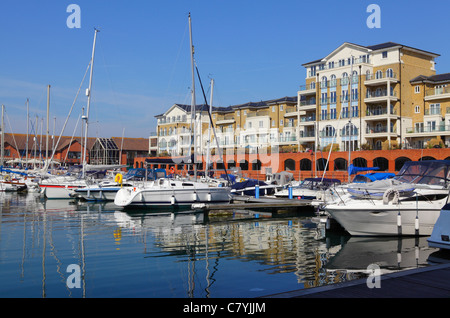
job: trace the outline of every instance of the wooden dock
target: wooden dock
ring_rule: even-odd
[[[311,207],[312,200],[287,199],[281,198],[264,197],[256,198],[248,196],[234,196],[230,203],[220,204],[209,204],[205,203],[193,204],[192,208],[196,210],[216,210],[239,209],[268,209],[291,208]]]
[[[367,279],[362,279],[329,285],[305,289],[291,291],[262,297],[263,298],[446,298],[450,297],[450,262],[444,264],[436,265],[381,275],[379,283],[379,288],[368,288]]]

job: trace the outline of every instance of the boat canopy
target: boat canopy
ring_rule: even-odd
[[[425,160],[423,161],[409,161],[405,162],[399,173],[393,178],[403,182],[408,182],[416,184],[446,185],[450,183],[450,160]]]
[[[348,173],[351,175],[355,174],[359,172],[364,171],[379,170],[379,167],[357,167],[352,164],[351,163],[348,169]]]
[[[395,177],[395,173],[389,173],[380,172],[376,173],[371,173],[356,175],[352,181],[354,183],[364,183],[371,182],[379,180],[389,179]]]

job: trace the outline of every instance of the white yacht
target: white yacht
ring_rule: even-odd
[[[432,160],[426,161],[406,162],[395,179],[415,188],[411,195],[402,197],[395,188],[389,187],[385,190],[382,201],[369,198],[355,197],[349,194],[341,195],[335,202],[326,204],[323,209],[352,235],[377,236],[390,235],[430,235],[442,208],[446,203],[449,194],[450,180],[450,160]]]
[[[438,218],[433,228],[432,234],[428,239],[428,243],[430,247],[433,247],[443,249],[450,249],[450,204],[448,203],[443,206],[441,210]]]
[[[116,195],[114,201],[116,205],[121,207],[132,206],[149,206],[153,207],[160,206],[185,207],[189,207],[193,204],[198,203],[218,203],[230,201],[230,188],[226,187],[211,187],[208,183],[162,178],[155,181],[150,182],[142,186],[132,187],[126,187],[119,190]]]

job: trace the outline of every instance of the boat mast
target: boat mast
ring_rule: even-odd
[[[45,162],[45,166],[47,170],[49,166],[48,157],[48,145],[49,139],[48,141],[49,135],[49,116],[50,98],[50,85],[48,85],[47,88],[47,113],[46,132],[46,143]]]
[[[3,167],[4,163],[4,107],[6,106],[2,105],[1,116],[1,151],[0,166]]]
[[[206,157],[205,177],[206,177],[207,179],[208,175],[210,156],[210,151],[211,131],[211,122],[209,122],[208,127],[208,137],[207,144],[208,142]],[[212,109],[213,97],[214,79],[211,79],[211,89],[209,111],[208,109],[210,118],[211,117]]]
[[[193,157],[194,179],[197,179],[196,154],[197,149],[196,140],[196,126],[197,122],[196,115],[196,109],[195,88],[195,84],[194,61],[194,49],[192,35],[192,33],[191,16],[189,12],[189,20],[190,42],[190,47],[191,63],[192,83],[192,87],[191,91],[192,95],[191,106],[191,122],[193,122],[192,133],[193,131],[193,148],[194,146]]]
[[[90,65],[90,77],[89,86],[86,92],[86,93],[88,97],[86,114],[85,121],[86,119],[85,128],[85,134],[84,136],[85,140],[84,144],[83,161],[83,165],[82,176],[84,179],[86,171],[85,169],[87,163],[86,158],[87,143],[88,129],[88,124],[89,118],[88,120],[89,115],[91,96],[92,81],[93,73],[94,59],[95,53],[95,49],[97,33],[100,30],[94,29],[95,30],[94,35],[92,54]]]
[[[26,154],[25,165],[27,168],[28,164],[28,156],[29,138],[29,98],[27,98],[27,124],[26,143]]]
[[[350,184],[351,178],[351,173],[349,169],[350,168],[351,160],[352,140],[352,122],[351,124],[352,116],[352,93],[353,73],[353,60],[354,58],[352,54],[351,56],[351,63],[350,78],[348,86],[349,102],[349,108],[348,106],[349,112],[349,118],[348,131],[349,137],[348,135],[349,140],[348,159],[348,181]]]

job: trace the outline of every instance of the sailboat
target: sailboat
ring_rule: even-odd
[[[95,51],[96,39],[98,31],[99,30],[95,29],[94,39],[91,59],[90,64],[90,74],[89,87],[87,91],[88,100],[87,105],[87,110],[85,131],[85,142],[83,158],[82,174],[71,174],[63,176],[53,176],[49,177],[47,173],[43,175],[44,178],[40,181],[39,186],[43,195],[49,199],[69,199],[73,197],[75,189],[81,188],[87,186],[86,177],[87,179],[86,170],[86,156],[87,142],[88,122],[91,94],[93,70]],[[47,170],[50,160],[46,160],[45,170]],[[47,103],[49,105],[49,97]],[[48,108],[47,110],[47,118],[48,116]]]
[[[211,186],[211,183],[200,182],[196,180],[196,174],[194,181],[163,178],[147,183],[142,186],[122,188],[117,193],[114,202],[117,206],[123,207],[132,206],[149,206],[153,207],[160,206],[170,206],[175,208],[184,207],[191,207],[192,204],[201,203],[209,203],[230,202],[230,187]],[[189,13],[190,45],[192,80],[192,97],[191,112],[193,120],[193,141],[194,151],[193,162],[195,168],[195,154],[197,150],[196,141],[196,131],[195,90],[194,58],[193,53],[191,17]]]

